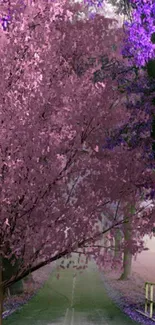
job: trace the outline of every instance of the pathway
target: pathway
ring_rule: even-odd
[[[57,271],[54,271],[44,286],[33,299],[27,303],[23,308],[3,321],[3,325],[102,325],[136,325],[137,323],[132,321],[130,318],[123,314],[107,296],[103,286],[103,283],[97,270],[94,262],[93,261],[89,263],[89,268],[81,274],[77,273],[77,276],[74,276],[75,269],[65,269],[60,271],[60,280],[56,278]]]

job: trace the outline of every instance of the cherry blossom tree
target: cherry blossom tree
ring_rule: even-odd
[[[122,218],[118,217],[117,210],[114,217],[108,218],[100,230],[101,214],[109,210],[108,203],[117,202],[122,199],[130,206],[134,198],[138,197],[140,190],[150,179],[145,167],[145,160],[141,160],[142,152],[140,148],[136,148],[130,151],[125,143],[111,150],[102,147],[110,132],[117,126],[129,121],[130,115],[125,106],[125,97],[117,88],[117,82],[114,76],[119,70],[123,60],[118,47],[115,51],[109,51],[113,44],[122,42],[123,30],[117,30],[113,21],[97,15],[93,20],[76,21],[76,15],[79,5],[72,6],[67,2],[46,3],[42,0],[31,6],[27,6],[21,14],[19,19],[12,18],[9,31],[1,31],[1,42],[0,117],[1,128],[0,147],[0,185],[1,193],[0,238],[1,270],[0,275],[0,285],[1,315],[3,290],[26,276],[30,273],[49,263],[80,249],[86,253],[86,246],[92,245],[104,234],[124,224],[127,218],[132,217],[136,220],[136,213],[126,217],[125,212]],[[21,261],[18,272],[6,281],[3,281],[3,258],[11,259],[13,255]],[[105,259],[100,254],[100,248],[94,246],[92,250],[94,257],[98,256],[101,265]],[[94,75],[101,67],[103,72],[101,80],[94,79]]]
[[[107,219],[110,215],[113,219],[117,213],[117,220],[121,220],[125,217],[125,222],[110,230],[106,235],[107,244],[101,240],[94,246],[100,248],[96,253],[95,259],[98,266],[101,271],[107,269],[114,269],[120,272],[119,280],[126,280],[130,277],[132,269],[132,258],[135,257],[136,258],[138,253],[142,252],[143,250],[147,250],[144,239],[144,235],[149,235],[151,239],[153,235],[151,227],[152,227],[152,222],[154,219],[154,202],[152,201],[145,202],[140,200],[137,195],[136,200],[134,196],[129,204],[125,201],[118,200],[117,204],[111,205],[111,207],[108,211]],[[107,205],[105,209],[107,209]]]

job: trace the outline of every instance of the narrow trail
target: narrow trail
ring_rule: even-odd
[[[93,261],[90,262],[87,270],[85,270],[80,275],[78,271],[76,277],[74,274],[76,269],[67,269],[59,271],[60,277],[58,281],[56,277],[57,271],[53,272],[44,286],[32,300],[30,301],[20,310],[4,320],[2,325],[137,325],[139,324],[133,321],[122,312],[120,310],[110,299],[107,295],[98,271]]]

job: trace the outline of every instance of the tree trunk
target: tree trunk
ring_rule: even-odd
[[[3,282],[2,275],[3,271],[2,267],[3,269],[3,265],[2,263],[3,259],[4,258],[0,257],[0,325],[2,325],[2,320],[3,306],[3,293],[2,280]]]
[[[129,245],[127,245],[124,249],[123,266],[123,272],[119,280],[128,280],[131,274],[132,262],[132,256],[131,249]],[[130,223],[128,222],[124,224],[124,236],[125,244],[129,244],[129,242],[131,238],[132,235],[130,227]]]
[[[118,229],[117,228],[115,233],[114,240],[114,250],[113,261],[112,268],[115,270],[119,270],[120,268],[120,263],[122,260],[122,253],[121,248],[122,236],[121,231]]]
[[[129,279],[131,275],[132,263],[132,255],[129,251],[125,251],[124,253],[123,266],[124,270],[120,278],[120,280],[127,280]]]
[[[21,261],[15,258],[15,256],[14,256],[9,260],[3,257],[3,264],[4,268],[3,275],[3,280],[7,280],[7,279],[11,278],[11,276],[17,273],[19,268],[19,266]],[[23,282],[24,281],[20,280],[19,281],[11,285],[9,289],[10,289],[10,295],[16,295],[23,293],[24,288],[23,287]],[[11,262],[14,258],[16,262],[13,266],[11,263]]]
[[[120,249],[121,245],[122,237],[121,233],[119,229],[116,229],[115,238],[115,244],[114,255],[114,259],[119,259],[120,257]]]
[[[104,242],[104,249],[106,255],[108,253],[109,241],[107,237],[105,235]]]

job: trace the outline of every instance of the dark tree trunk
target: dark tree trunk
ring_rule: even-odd
[[[9,260],[3,257],[3,264],[4,268],[3,275],[3,280],[7,280],[10,279],[11,276],[16,274],[17,273],[18,273],[20,262],[14,256]],[[23,280],[19,280],[19,281],[11,285],[9,289],[10,289],[10,295],[17,295],[23,293],[24,288],[23,287]],[[15,264],[13,265],[12,266],[11,262],[14,258],[15,260]]]
[[[3,278],[3,271],[2,267],[3,269],[3,263],[2,265],[3,261],[3,259],[4,258],[0,257],[0,325],[2,325],[2,320],[3,306],[3,302],[4,292],[2,284]]]

